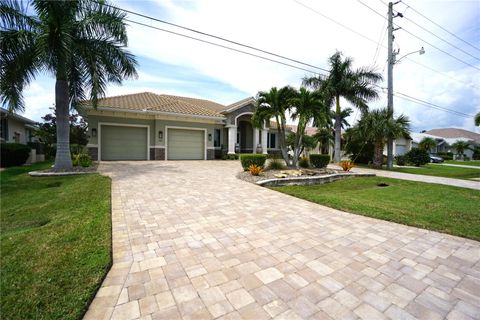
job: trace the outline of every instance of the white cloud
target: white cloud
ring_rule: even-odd
[[[188,1],[158,0],[154,1],[119,1],[115,4],[136,11],[141,11],[172,22],[247,44],[323,67],[327,67],[327,58],[337,49],[354,58],[356,66],[371,65],[377,45],[353,33],[312,12],[291,0],[239,1],[212,0]],[[273,86],[293,85],[298,86],[306,72],[290,68],[195,41],[130,23],[129,32],[129,48],[135,55],[156,61],[161,65],[176,65],[229,86],[236,91],[206,92],[202,97],[228,103],[237,99],[238,91],[254,96],[260,90],[267,90]],[[395,90],[453,109],[470,114],[480,111],[480,89],[473,89],[464,83],[471,83],[480,88],[480,72],[451,59],[400,29],[396,34],[396,48],[400,47],[401,56],[425,46],[426,55],[411,55],[394,68]],[[385,25],[384,20],[354,0],[330,1],[298,0],[326,15],[335,19],[376,42],[379,38]],[[456,34],[471,36],[472,24],[480,19],[480,1],[435,1],[431,0],[415,1],[409,0],[409,4]],[[190,91],[181,85],[189,81],[187,76],[178,77],[160,68],[145,69],[140,65],[140,77],[137,85],[129,80],[124,87],[109,87],[108,94],[121,94],[145,90],[190,96],[200,96],[201,90]],[[415,128],[429,128],[437,125],[448,126],[454,125],[472,129],[467,120],[436,110],[395,98],[395,112],[409,114]],[[472,63],[478,62],[441,42],[404,19],[396,18],[396,23],[431,43]],[[428,22],[401,3],[395,7],[407,17],[468,51],[474,50]],[[172,30],[218,43],[218,41],[156,22],[129,15],[131,19],[161,28]],[[380,1],[362,0],[380,13],[386,14],[387,8]],[[376,64],[379,71],[383,69],[386,59],[386,49],[381,47]],[[441,71],[464,82],[454,80],[414,64],[411,60]],[[385,100],[383,94],[377,102],[372,103],[372,107],[379,107]],[[478,35],[468,39],[480,47]],[[172,89],[172,84],[179,84],[179,90]],[[198,87],[202,88],[202,82],[198,80]],[[235,47],[242,50],[253,51],[243,48]],[[386,46],[385,37],[382,44]],[[193,86],[197,80],[192,79]]]

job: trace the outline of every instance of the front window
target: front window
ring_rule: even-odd
[[[274,133],[268,133],[267,146],[269,148],[275,149],[276,147],[276,134]]]
[[[214,129],[214,147],[220,147],[221,143],[221,139],[220,141],[221,135],[221,130],[219,129]]]

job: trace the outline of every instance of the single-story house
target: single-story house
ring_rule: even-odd
[[[32,120],[17,114],[13,112],[10,112],[6,109],[0,108],[0,142],[15,143],[26,144],[34,141],[33,130],[36,129],[36,122]]]
[[[451,146],[457,141],[463,141],[468,142],[471,149],[475,147],[480,145],[480,134],[470,131],[462,129],[456,128],[439,128],[426,131],[425,133],[433,135],[440,137],[444,139],[446,143],[446,152],[451,152],[455,154],[457,153]],[[473,150],[465,150],[464,154],[471,159],[473,155]]]
[[[34,135],[34,131],[37,127],[36,122],[20,115],[3,108],[0,108],[0,143],[14,143],[27,144],[37,141]],[[32,148],[29,158],[27,159],[27,163],[32,163],[44,160],[44,154],[37,154],[37,149]]]
[[[88,120],[89,142],[87,146],[90,154],[94,160],[208,160],[218,158],[223,154],[248,153],[261,152],[265,154],[279,152],[277,131],[268,124],[259,129],[253,127],[251,119],[255,110],[256,102],[254,98],[250,97],[228,105],[224,105],[208,100],[144,92],[135,94],[116,96],[99,99],[96,110],[88,101],[83,103],[79,113]]]
[[[430,134],[425,133],[421,132],[423,133],[411,133],[412,141],[412,147],[418,148],[419,145],[421,141],[425,138],[431,138],[436,141],[436,146],[430,150],[429,149],[429,153],[434,154],[436,154],[440,152],[447,152],[447,143],[444,138]]]

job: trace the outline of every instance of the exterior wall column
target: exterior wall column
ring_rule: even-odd
[[[257,151],[256,150],[259,143],[259,129],[255,128],[253,130],[253,149],[252,153],[257,153]]]
[[[267,142],[268,136],[268,130],[267,128],[263,128],[261,133],[262,135],[261,144],[262,142],[262,150],[263,154],[268,154],[267,146],[268,146]]]
[[[237,128],[236,126],[232,126],[228,128],[228,154],[235,154],[235,148],[237,136]]]

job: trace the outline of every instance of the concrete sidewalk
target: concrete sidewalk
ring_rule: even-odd
[[[415,181],[429,183],[446,185],[472,189],[480,190],[480,182],[478,181],[457,179],[424,175],[418,174],[405,173],[392,171],[363,168],[355,167],[351,170],[354,172],[361,173],[373,173],[378,176],[391,178],[405,180]],[[330,165],[327,167],[334,169],[342,169],[335,165]]]

